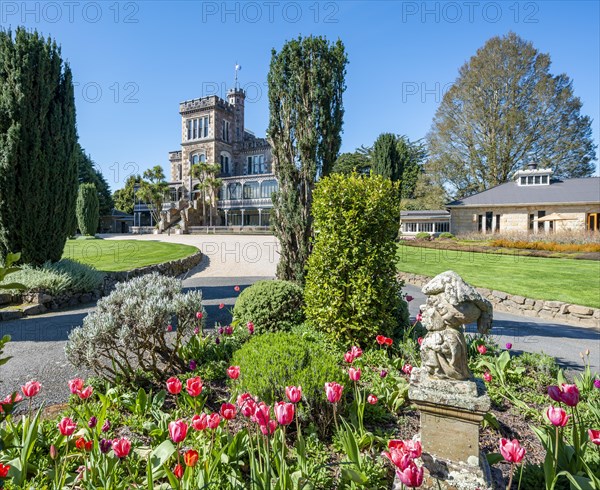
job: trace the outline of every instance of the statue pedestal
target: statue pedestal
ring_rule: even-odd
[[[460,381],[431,379],[425,369],[414,369],[411,375],[409,390],[409,399],[419,409],[421,418],[420,424],[423,453],[422,459],[425,466],[424,489],[460,490],[491,489],[490,469],[486,459],[479,452],[479,432],[480,424],[491,405],[482,381],[478,379]]]

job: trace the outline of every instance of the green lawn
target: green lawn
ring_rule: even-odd
[[[98,239],[94,240],[68,240],[62,258],[69,258],[92,266],[102,271],[123,271],[154,264],[161,263],[186,257],[198,251],[198,249],[192,246],[145,240],[107,240]]]
[[[401,271],[432,276],[447,270],[454,270],[472,285],[494,289],[535,299],[554,300],[600,308],[600,261],[534,257],[436,249],[409,246],[399,245],[398,268]]]

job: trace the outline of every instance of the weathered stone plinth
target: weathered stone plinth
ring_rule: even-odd
[[[424,369],[416,369],[412,372],[409,389],[409,399],[420,411],[421,441],[424,453],[422,458],[425,468],[425,478],[423,488],[454,490],[487,489],[491,488],[490,469],[485,458],[480,456],[479,445],[479,425],[490,408],[490,400],[485,391],[485,386],[481,380],[473,379],[464,381],[431,379]]]

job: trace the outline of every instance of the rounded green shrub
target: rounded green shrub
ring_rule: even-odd
[[[439,234],[439,238],[442,239],[453,239],[456,237],[451,233],[447,232],[443,232]]]
[[[232,365],[240,366],[239,388],[244,392],[248,392],[269,404],[285,399],[285,386],[301,386],[303,394],[303,405],[313,417],[318,417],[319,411],[325,411],[327,403],[324,390],[325,383],[335,381],[344,383],[345,378],[339,366],[337,351],[329,348],[318,335],[314,337],[292,332],[274,332],[255,336],[233,355]]]
[[[300,286],[292,282],[279,280],[264,280],[257,282],[243,291],[239,296],[234,307],[233,316],[242,326],[251,321],[254,325],[256,333],[279,331],[288,331],[294,326],[302,323],[304,319],[303,306],[303,292]]]
[[[314,193],[313,212],[315,235],[313,250],[309,258],[305,289],[306,317],[314,327],[327,333],[335,339],[348,345],[355,343],[370,345],[378,333],[391,337],[397,335],[403,326],[401,312],[401,284],[396,277],[397,245],[395,241],[398,231],[399,205],[399,193],[398,186],[382,176],[367,176],[334,174],[318,182]]]
[[[429,233],[425,232],[420,232],[415,235],[415,239],[418,240],[423,240],[427,241],[431,239],[431,235]]]

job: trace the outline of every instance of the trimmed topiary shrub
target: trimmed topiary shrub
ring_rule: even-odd
[[[112,293],[98,302],[96,310],[86,316],[81,327],[75,328],[70,334],[65,350],[67,358],[75,367],[91,369],[100,376],[111,381],[130,383],[135,381],[138,371],[157,380],[163,380],[166,373],[185,370],[187,364],[177,355],[182,342],[188,339],[199,324],[195,312],[203,311],[201,290],[182,293],[181,280],[153,273],[118,284]],[[175,327],[174,333],[169,334],[168,324]]]
[[[396,280],[396,263],[397,247],[395,240],[398,230],[399,206],[398,187],[388,179],[377,175],[367,176],[334,174],[320,181],[315,189],[313,208],[315,236],[313,250],[308,262],[308,270],[305,288],[306,317],[312,325],[348,345],[355,343],[366,345],[372,342],[376,335],[381,334],[391,337],[402,327],[401,312],[401,283]]]
[[[324,387],[325,382],[335,381],[347,384],[338,362],[340,357],[335,349],[329,349],[327,345],[320,341],[319,336],[313,337],[292,332],[276,332],[255,336],[233,355],[232,365],[240,366],[240,375],[237,381],[242,392],[248,392],[269,404],[285,399],[285,386],[302,386],[303,404],[313,419],[318,417],[319,412],[330,414],[331,410],[326,408],[328,403],[325,396]]]
[[[84,183],[79,186],[79,189],[76,204],[76,212],[79,229],[82,235],[88,235],[93,236],[97,232],[99,221],[99,202],[97,189],[93,183]]]
[[[303,306],[303,292],[300,286],[292,282],[279,280],[263,280],[256,283],[241,292],[235,304],[232,317],[242,325],[253,322],[256,333],[261,333],[277,331],[288,331],[294,326],[302,323],[304,319]]]
[[[415,235],[415,239],[418,240],[422,240],[427,241],[431,240],[431,236],[429,233],[425,232],[420,232]]]
[[[442,239],[453,239],[456,237],[451,233],[447,232],[443,232],[439,234],[439,238]]]

